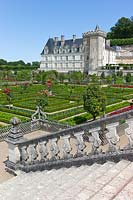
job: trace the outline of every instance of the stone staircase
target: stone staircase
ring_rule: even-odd
[[[63,168],[57,170],[53,169],[49,171],[33,172],[28,173],[20,172],[19,175],[0,185],[0,200],[31,200],[29,199],[36,200],[113,200],[111,199],[118,200],[133,200],[133,162],[131,162],[126,160],[122,160],[117,163],[109,162],[109,161],[101,165],[96,163],[90,166],[86,165],[83,165],[79,167]]]

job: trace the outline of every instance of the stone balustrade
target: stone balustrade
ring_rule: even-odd
[[[72,127],[39,137],[39,138],[27,140],[24,139],[18,126],[17,122],[13,121],[13,126],[7,139],[6,140],[8,144],[9,152],[9,157],[6,163],[7,167],[14,170],[19,169],[23,170],[27,172],[31,170],[35,171],[36,170],[50,169],[54,167],[56,168],[64,166],[78,165],[84,163],[92,163],[96,161],[101,162],[110,159],[119,160],[122,158],[128,158],[130,159],[133,154],[133,119],[132,117],[133,111],[130,111],[121,116],[120,119],[125,118],[126,120],[124,131],[125,142],[124,147],[120,147],[120,142],[121,138],[118,134],[117,128],[119,125],[118,120],[118,116],[111,117],[113,123],[109,123],[111,118],[103,119],[101,120],[101,124],[106,121],[106,129],[103,133],[107,142],[106,146],[100,138],[99,131],[101,130],[100,121],[95,122],[95,128],[93,123],[84,124],[80,126]],[[87,131],[89,132],[88,136],[88,140],[83,139]],[[87,124],[90,127],[87,130]]]

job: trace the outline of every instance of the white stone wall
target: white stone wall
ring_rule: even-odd
[[[65,54],[48,54],[42,55],[41,65],[40,66],[40,70],[44,70],[46,71],[51,70],[55,70],[59,72],[64,72],[75,71],[79,71],[83,72],[84,68],[84,57],[83,53],[67,53],[69,54],[63,53]]]
[[[116,52],[112,50],[111,49],[111,48],[106,49],[105,47],[105,43],[106,33],[97,29],[94,31],[90,31],[83,34],[83,42],[84,43],[79,46],[80,51],[77,52],[77,47],[73,45],[72,47],[67,46],[63,45],[60,47],[55,46],[54,48],[54,52],[53,54],[49,54],[47,47],[44,52],[45,53],[42,57],[40,68],[40,70],[46,70],[44,71],[51,70],[57,70],[58,72],[62,72],[77,71],[86,72],[90,74],[97,73],[97,71],[102,67],[107,65],[105,64],[116,64]],[[109,40],[108,43],[109,45]]]
[[[116,52],[108,49],[105,49],[104,53],[103,66],[106,66],[106,64],[116,64]]]

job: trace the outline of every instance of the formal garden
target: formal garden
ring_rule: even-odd
[[[35,111],[37,106],[41,106],[43,111],[46,113],[48,120],[52,120],[57,121],[71,125],[79,124],[87,121],[88,120],[92,120],[96,117],[101,117],[121,108],[129,106],[130,104],[128,101],[133,99],[133,78],[130,73],[126,73],[128,74],[124,76],[122,71],[118,71],[117,73],[113,73],[107,76],[106,77],[103,71],[99,76],[95,74],[91,75],[84,74],[80,72],[59,73],[55,70],[44,72],[37,70],[39,64],[38,62],[28,63],[27,64],[22,61],[10,62],[0,59],[0,126],[6,125],[10,124],[10,120],[14,115],[20,118],[22,122],[31,120],[31,116]],[[88,93],[86,92],[88,87],[93,90]],[[86,97],[87,99],[86,103],[85,101]]]
[[[87,87],[88,89],[88,85],[83,85],[68,83],[60,83],[49,80],[48,79],[45,83],[41,84],[35,84],[27,82],[25,83],[19,84],[5,85],[1,86],[0,95],[0,122],[3,122],[9,124],[12,117],[15,116],[19,117],[23,121],[29,121],[32,115],[35,111],[37,105],[41,106],[43,110],[47,115],[48,120],[60,121],[62,123],[66,123],[70,125],[80,124],[81,123],[94,118],[90,113],[85,111],[84,104],[83,95],[85,94]],[[101,110],[97,115],[97,117],[104,116],[102,115],[110,113],[121,108],[129,106],[131,104],[127,101],[133,98],[133,88],[124,87],[120,86],[115,88],[114,85],[107,85],[104,87],[101,85],[102,90],[106,97],[106,108],[103,113]],[[93,83],[89,84],[93,87]]]

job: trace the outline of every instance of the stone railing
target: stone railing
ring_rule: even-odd
[[[19,125],[19,130],[20,128],[21,132],[23,135],[37,130],[41,129],[41,122],[40,124],[39,120],[35,120],[37,121],[34,121],[23,123]],[[12,127],[13,126],[6,126],[8,127],[1,128],[0,131],[0,141],[7,138],[10,133],[10,131]]]
[[[19,169],[23,170],[27,172],[32,171],[47,169],[63,167],[63,166],[68,167],[74,165],[80,165],[85,163],[91,164],[94,162],[104,162],[107,160],[112,160],[117,161],[123,158],[129,159],[133,159],[133,111],[130,111],[123,114],[114,116],[99,120],[95,122],[87,123],[80,126],[73,127],[62,130],[34,139],[24,140],[23,135],[20,130],[18,125],[17,120],[13,122],[13,126],[7,139],[6,140],[8,144],[9,152],[9,157],[5,164],[7,168],[15,170]],[[106,144],[101,140],[100,133],[102,131]],[[119,125],[119,120],[126,119],[126,123]],[[87,131],[89,132],[88,136],[88,140],[84,140]],[[120,137],[119,132],[123,131],[124,136]],[[120,145],[122,141],[122,146]],[[105,122],[106,124],[106,129],[105,126]]]
[[[19,130],[20,129],[23,135],[29,133],[36,131],[41,129],[42,130],[49,132],[54,132],[59,130],[68,128],[69,126],[54,122],[46,120],[36,119],[38,120],[33,120],[29,122],[23,123],[22,122],[19,126]],[[10,133],[10,131],[12,127],[11,125],[9,126],[5,126],[7,127],[0,128],[0,141],[1,141],[7,138]]]

